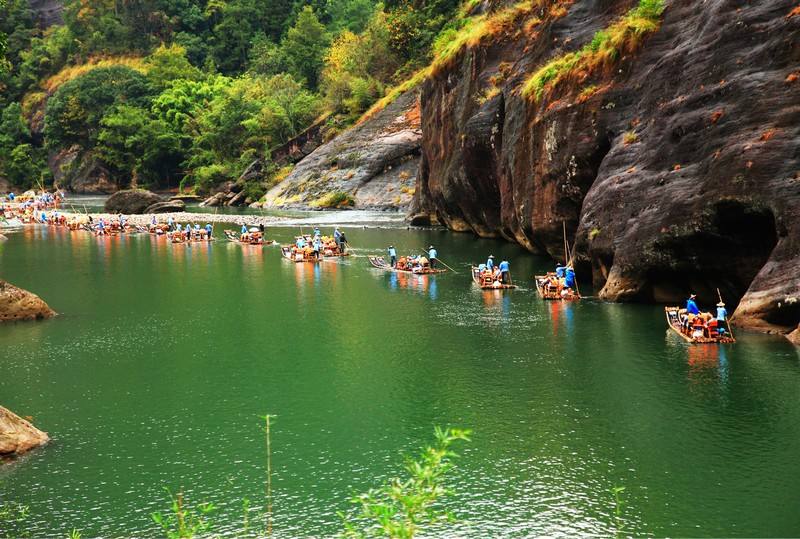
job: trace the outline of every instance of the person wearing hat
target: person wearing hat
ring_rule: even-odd
[[[494,256],[492,255],[490,255],[487,260],[486,264],[486,268],[491,271],[492,270],[494,269]]]
[[[691,293],[689,298],[686,302],[686,312],[690,315],[698,315],[700,311],[695,301],[696,295]]]
[[[558,263],[555,270],[556,276],[558,279],[562,279],[565,277],[565,273],[567,268],[559,263]]]
[[[725,303],[721,301],[717,304],[717,313],[716,318],[717,322],[717,326],[719,330],[727,330],[727,311],[725,308]]]
[[[397,256],[396,251],[393,245],[388,246],[388,253],[390,257],[390,262],[392,268],[396,267],[397,260]]]
[[[432,269],[434,269],[437,261],[437,256],[438,254],[436,250],[433,245],[430,245],[428,249],[428,256],[431,270]]]

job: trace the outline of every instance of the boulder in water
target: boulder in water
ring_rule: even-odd
[[[144,213],[149,214],[169,213],[178,212],[185,212],[185,203],[181,200],[170,200],[168,201],[158,202],[146,208]]]
[[[0,280],[0,322],[7,321],[30,320],[44,319],[52,317],[56,314],[43,300],[36,295],[32,293],[14,286],[5,281]]]
[[[117,192],[108,198],[104,207],[105,211],[111,213],[136,214],[140,214],[144,213],[146,209],[155,204],[164,201],[161,197],[147,190],[132,189]]]
[[[0,406],[0,456],[8,456],[19,455],[48,442],[49,438],[48,434],[36,428],[28,421],[18,416],[2,406]]]

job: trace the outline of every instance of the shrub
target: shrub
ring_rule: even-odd
[[[629,131],[624,133],[623,137],[623,141],[625,145],[635,144],[638,140],[638,136],[635,131]]]
[[[664,9],[663,0],[640,0],[638,5],[607,28],[596,33],[590,42],[578,51],[567,53],[550,61],[533,73],[524,84],[522,90],[523,95],[538,101],[543,95],[546,87],[552,88],[570,76],[580,72],[591,72],[601,67],[610,66],[622,53],[634,51],[641,43],[644,36],[658,29],[661,15]]]
[[[333,191],[323,196],[310,204],[312,207],[319,208],[334,208],[341,209],[354,206],[355,202],[354,198],[348,193],[343,191]]]

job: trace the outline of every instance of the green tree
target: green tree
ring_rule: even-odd
[[[323,65],[325,52],[330,42],[330,38],[325,28],[321,23],[310,6],[306,6],[299,14],[293,27],[288,30],[286,37],[282,43],[282,47],[288,66],[288,71],[298,80],[305,81],[310,90],[316,90],[318,85],[318,77]]]
[[[177,185],[180,179],[180,166],[185,157],[181,143],[181,137],[171,129],[167,123],[157,118],[150,117],[147,110],[127,105],[119,105],[102,118],[96,151],[97,155],[124,179],[130,178],[132,185],[162,186]]]
[[[327,0],[326,10],[331,20],[328,27],[335,35],[345,30],[355,33],[361,33],[365,28],[373,13],[376,9],[376,3],[372,0]]]
[[[161,45],[149,56],[144,60],[147,67],[147,75],[156,88],[166,88],[174,81],[183,79],[196,81],[202,78],[202,72],[191,64],[186,55],[186,49],[178,45],[171,45],[169,46]]]
[[[133,106],[148,107],[152,96],[153,90],[145,75],[123,65],[104,68],[97,68],[61,85],[47,103],[45,114],[45,127],[44,131],[48,148],[53,149],[63,148],[77,143],[87,150],[94,147],[102,118],[109,109],[115,105],[123,103]]]

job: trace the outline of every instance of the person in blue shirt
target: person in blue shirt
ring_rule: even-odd
[[[315,236],[312,243],[313,244],[314,256],[319,259],[322,245],[322,244],[321,240],[319,236]]]
[[[241,230],[241,234],[246,234],[247,232],[247,226],[244,224],[243,223]]]
[[[207,235],[207,237],[210,241],[212,238],[212,234],[213,228],[211,224],[209,223],[208,222],[205,226],[206,233]]]
[[[487,260],[486,264],[486,268],[490,270],[493,270],[494,268],[494,256],[492,255],[490,255]]]
[[[560,263],[559,263],[556,268],[555,273],[556,271],[556,277],[560,279],[565,277],[566,267],[561,265]]]
[[[305,246],[305,241],[303,237],[298,237],[296,241],[296,247],[299,249],[303,249]]]
[[[192,240],[191,239],[192,229],[190,224],[188,222],[185,226],[185,239],[188,241]]]
[[[725,307],[725,303],[721,301],[717,305],[717,314],[716,319],[718,328],[721,333],[727,330],[727,311]]]
[[[174,229],[174,221],[172,217],[170,216],[168,219],[168,226],[170,231],[173,231]]]
[[[342,235],[337,225],[334,231],[334,240],[338,247],[340,252],[343,251],[341,243],[342,243],[341,238]]]
[[[504,260],[499,264],[500,279],[502,284],[510,284],[510,265],[508,261]]]
[[[574,289],[576,285],[576,277],[574,269],[570,266],[565,267],[565,277],[564,286],[567,288]]]
[[[317,237],[321,236],[320,228],[316,227],[315,226],[313,234],[316,238]]]
[[[428,249],[428,256],[431,270],[432,269],[434,269],[436,264],[437,258],[438,253],[437,252],[433,245],[430,245]]]
[[[10,201],[14,201],[15,197],[15,194],[12,192],[10,192],[8,196]]]
[[[689,298],[686,302],[686,310],[688,314],[692,315],[696,315],[700,312],[698,307],[695,301],[696,297],[696,294],[691,294]]]
[[[391,267],[395,267],[397,262],[397,256],[396,251],[393,245],[388,246],[388,253],[390,257],[390,261]]]

